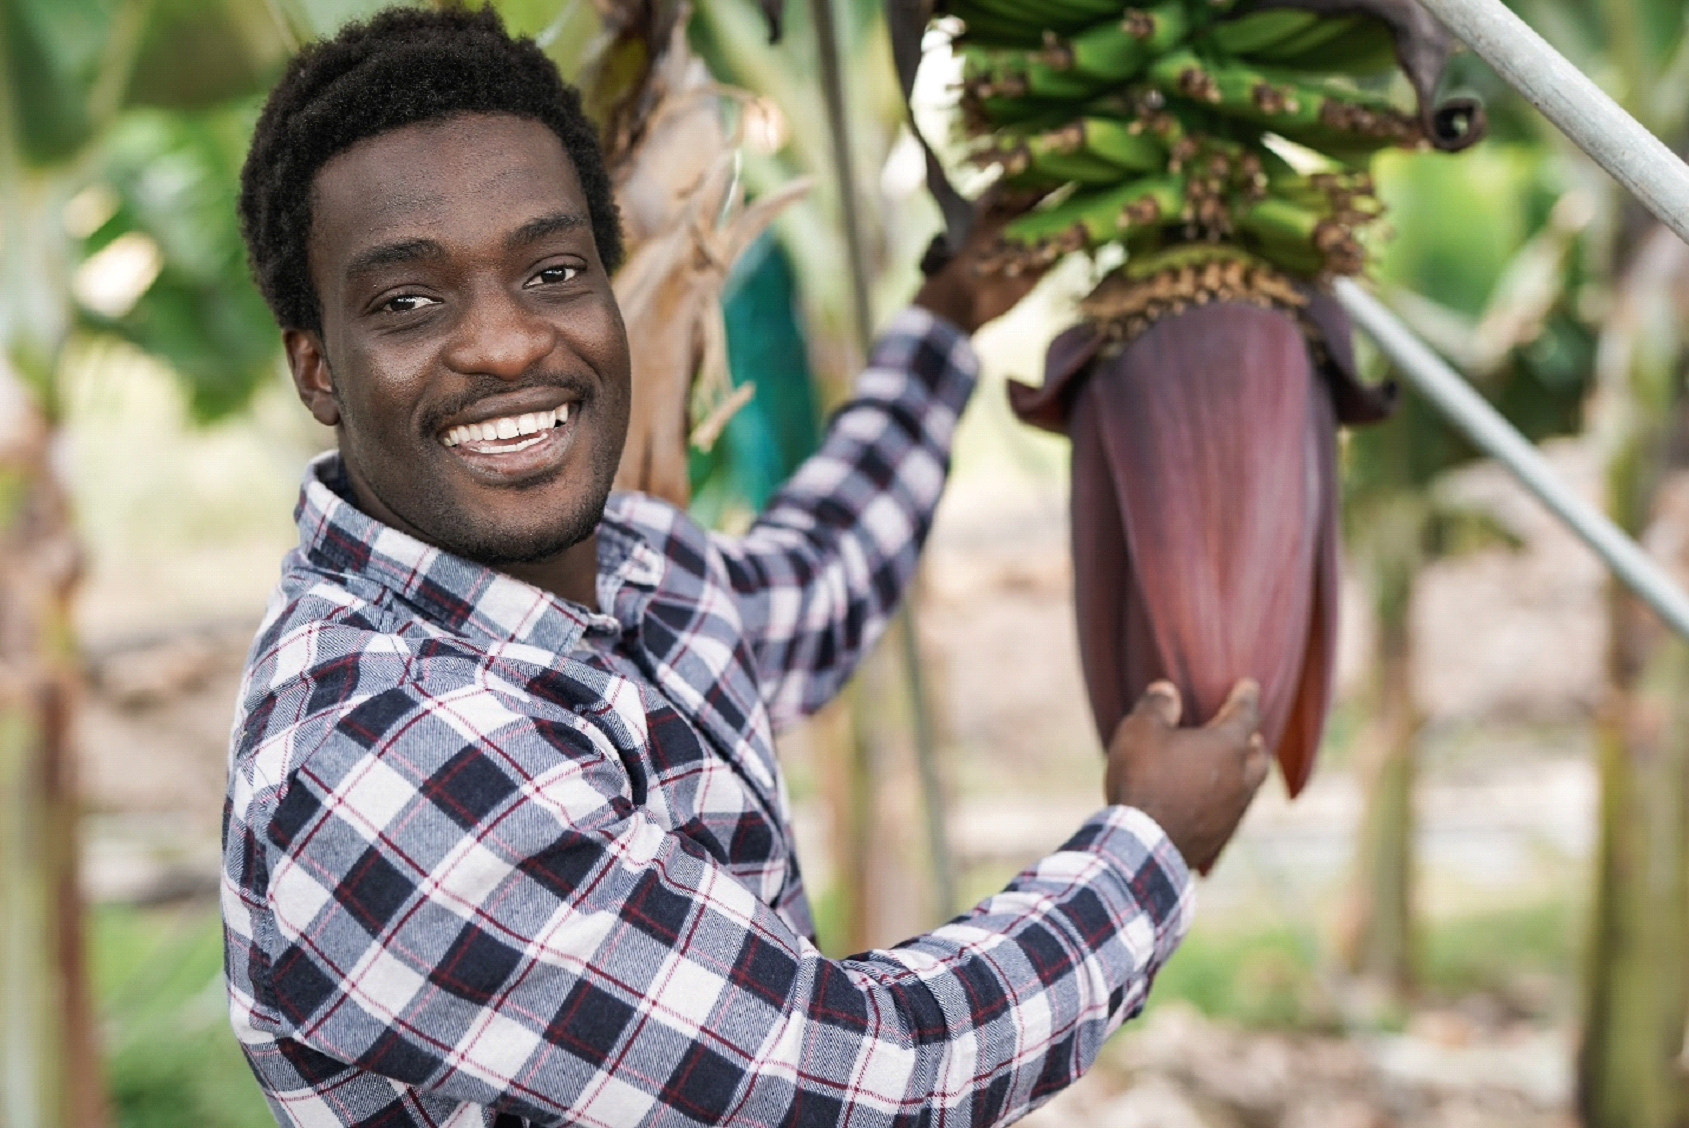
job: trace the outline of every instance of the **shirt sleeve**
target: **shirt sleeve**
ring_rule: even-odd
[[[716,537],[754,654],[764,695],[776,728],[826,704],[848,676],[860,655],[880,636],[908,585],[948,473],[950,448],[957,422],[977,379],[978,359],[962,330],[917,307],[900,312],[874,344],[853,396],[833,416],[821,448],[800,466],[743,537]]]
[[[466,686],[458,673],[431,691],[424,661],[413,679],[270,731],[306,753],[253,823],[266,876],[257,915],[259,1001],[301,1082],[299,1101],[356,1103],[356,1084],[331,1078],[339,1062],[376,1076],[379,1099],[426,1102],[439,1123],[461,1105],[486,1107],[542,1125],[833,1124],[999,1124],[1021,1116],[1082,1073],[1113,1029],[1141,1007],[1152,976],[1183,935],[1191,908],[1190,880],[1176,851],[1149,817],[1125,807],[1105,808],[1066,843],[958,919],[894,948],[829,960],[760,901],[700,842],[658,826],[636,805],[627,772],[601,732],[564,707],[551,712],[505,694],[491,675]],[[289,1093],[271,1094],[286,1115]]]

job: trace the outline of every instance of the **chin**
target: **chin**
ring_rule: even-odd
[[[489,567],[502,568],[514,565],[538,564],[556,558],[586,539],[595,531],[602,517],[604,505],[601,501],[587,514],[548,524],[536,529],[517,531],[506,529],[465,530],[461,523],[457,536],[437,538],[437,543],[448,551]]]

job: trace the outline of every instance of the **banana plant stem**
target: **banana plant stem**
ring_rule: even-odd
[[[1418,339],[1384,304],[1349,278],[1335,282],[1336,295],[1358,327],[1373,339],[1401,375],[1410,382],[1477,447],[1494,458],[1598,555],[1615,575],[1655,611],[1670,628],[1689,640],[1689,596],[1631,539],[1597,508],[1576,494],[1556,474],[1537,449],[1427,345]]]
[[[821,76],[846,240],[852,286],[854,322],[859,344],[866,354],[872,339],[868,265],[859,211],[856,179],[845,100],[842,58],[832,0],[811,0],[819,51]],[[956,910],[957,886],[946,826],[946,805],[938,764],[937,741],[930,698],[922,673],[922,659],[917,626],[908,601],[898,612],[893,626],[906,672],[916,760],[922,795],[923,823],[939,912],[947,917]]]
[[[1420,0],[1435,15],[1575,143],[1684,240],[1689,242],[1689,166],[1499,0]]]

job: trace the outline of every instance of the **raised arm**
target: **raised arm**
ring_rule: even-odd
[[[821,449],[798,469],[743,538],[717,540],[755,654],[766,700],[777,727],[831,699],[864,651],[878,638],[908,586],[946,478],[955,426],[977,379],[979,361],[968,338],[977,328],[1010,309],[1037,282],[1036,274],[1003,275],[986,268],[1002,224],[1026,204],[987,202],[965,244],[926,279],[909,308],[894,318],[874,344],[851,399],[834,414]]]
[[[854,668],[859,657],[881,634],[910,582],[948,472],[951,443],[959,416],[974,386],[979,363],[968,340],[957,327],[918,307],[900,313],[876,342],[852,398],[834,414],[821,449],[801,465],[742,538],[714,537],[754,655],[764,699],[777,728],[827,702]]]

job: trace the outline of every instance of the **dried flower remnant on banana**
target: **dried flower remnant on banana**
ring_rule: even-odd
[[[1481,137],[1484,117],[1476,101],[1436,93],[1452,40],[1416,0],[1169,0],[1130,8],[1107,0],[946,0],[940,12],[959,20],[963,75],[957,115],[973,161],[1045,202],[1010,224],[993,253],[999,270],[1042,269],[1065,255],[1123,248],[1124,258],[1079,305],[1080,321],[1051,344],[1042,388],[1011,384],[1012,406],[1026,422],[1071,436],[1073,558],[1081,656],[1096,726],[1104,742],[1149,682],[1166,676],[1186,695],[1188,724],[1212,715],[1240,676],[1261,682],[1263,726],[1293,796],[1307,783],[1329,705],[1335,646],[1338,551],[1336,426],[1377,421],[1389,412],[1389,392],[1357,381],[1346,316],[1327,290],[1330,278],[1364,270],[1368,229],[1382,213],[1367,166],[1373,153],[1391,147],[1461,150]],[[1391,95],[1391,73],[1405,74],[1412,105]]]

